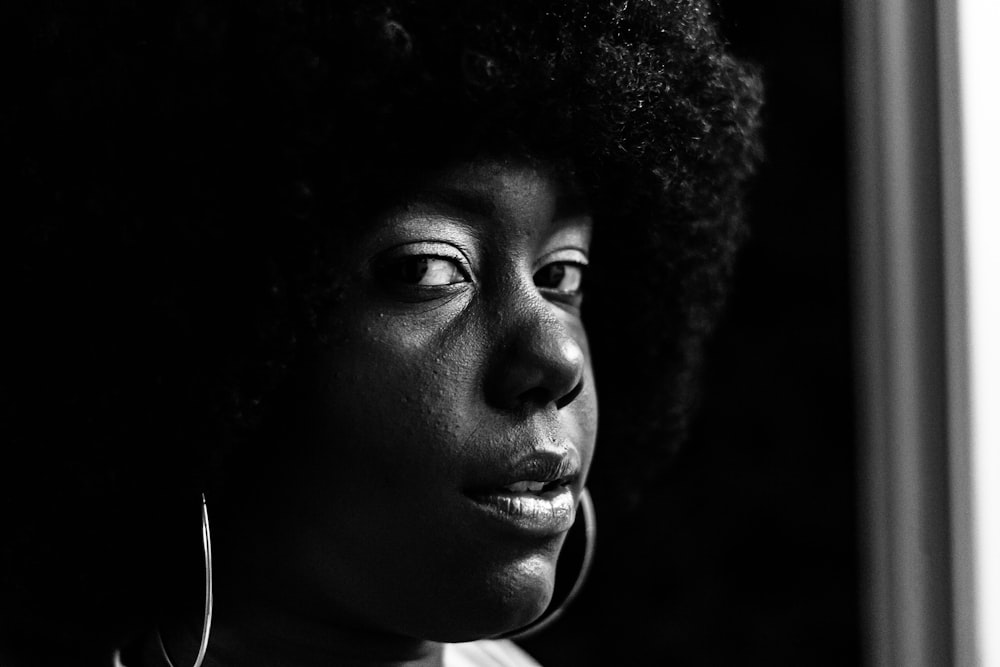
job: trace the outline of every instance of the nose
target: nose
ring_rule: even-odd
[[[523,306],[501,326],[503,331],[487,381],[487,399],[493,404],[504,409],[519,409],[527,405],[542,407],[553,403],[558,410],[573,401],[582,392],[586,360],[585,345],[581,326],[568,324],[561,319],[556,308],[543,299]]]

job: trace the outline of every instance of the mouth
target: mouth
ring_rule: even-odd
[[[550,481],[520,481],[507,485],[501,489],[512,494],[532,494],[540,496],[544,496],[563,487],[569,486],[574,481],[574,477],[569,475]]]
[[[571,447],[558,452],[548,451],[538,452],[512,463],[497,484],[483,487],[467,493],[477,507],[489,517],[512,531],[530,536],[551,537],[567,532],[573,525],[575,518],[577,495],[575,487],[581,471],[580,458],[575,448]]]

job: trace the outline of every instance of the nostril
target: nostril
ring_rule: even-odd
[[[518,309],[526,315],[509,322],[510,332],[493,348],[485,384],[487,400],[500,407],[520,409],[527,405],[561,409],[573,401],[582,391],[582,379],[586,365],[585,342],[578,340],[566,322],[560,321],[550,305],[543,302],[537,310]]]
[[[521,393],[519,397],[521,403],[530,403],[540,405],[545,405],[551,401],[551,392],[543,387],[534,387]]]
[[[567,393],[557,399],[556,404],[557,408],[561,409],[572,402],[582,391],[584,383],[583,378]]]
[[[547,388],[540,386],[532,388],[523,392],[519,396],[520,403],[531,403],[539,405],[544,405],[554,401],[557,409],[561,409],[572,402],[582,392],[583,386],[582,378],[570,391],[554,398],[552,392]]]

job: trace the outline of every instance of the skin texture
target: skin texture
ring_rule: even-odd
[[[443,641],[465,641],[500,634],[528,624],[544,611],[552,597],[557,559],[566,532],[536,534],[489,515],[473,498],[475,490],[502,486],[517,463],[541,450],[578,465],[569,488],[577,501],[592,459],[597,426],[597,404],[587,338],[580,317],[581,293],[577,284],[590,245],[591,220],[559,180],[537,167],[519,162],[479,161],[445,170],[426,180],[405,203],[384,214],[344,246],[339,263],[344,295],[330,323],[338,336],[317,355],[313,405],[306,410],[305,446],[298,446],[265,490],[248,481],[231,496],[219,521],[219,608],[210,655],[221,664],[253,664],[266,654],[281,655],[286,664],[316,664],[335,657],[344,664],[436,664]],[[193,653],[197,637],[175,630],[167,634],[173,655]]]

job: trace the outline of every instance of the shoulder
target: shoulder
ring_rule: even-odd
[[[445,667],[542,667],[525,652],[509,640],[481,640],[467,643],[445,645],[443,663]]]

